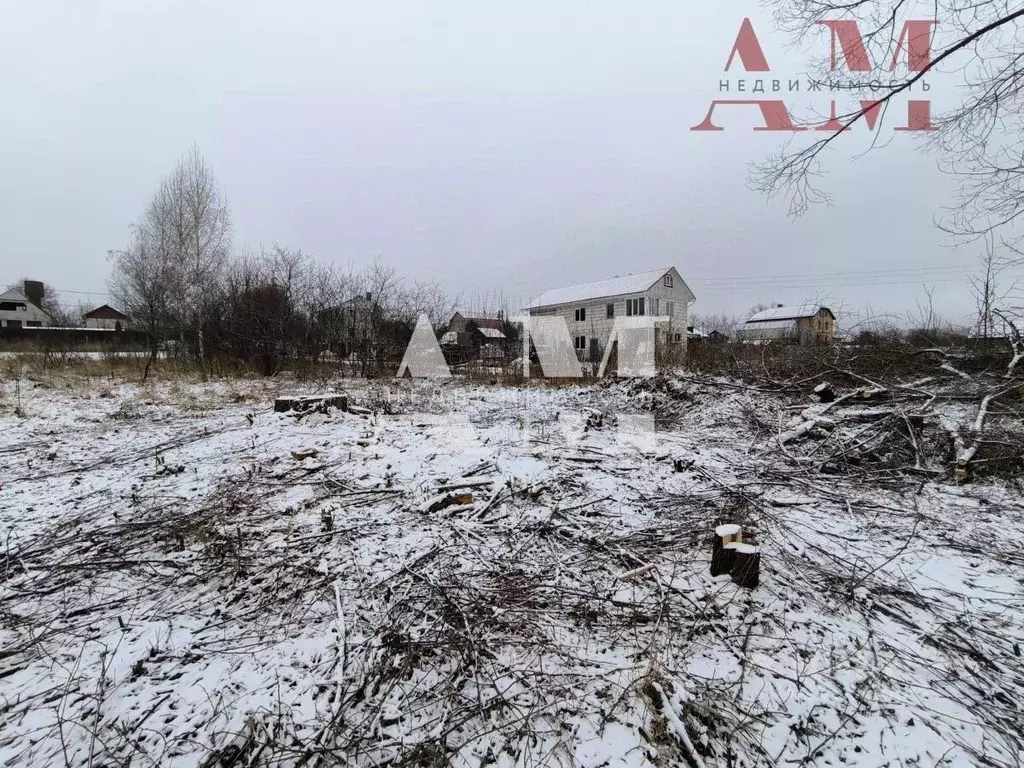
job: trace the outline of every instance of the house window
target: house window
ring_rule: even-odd
[[[574,336],[574,346],[577,351],[585,351],[587,344],[587,336]]]
[[[607,318],[614,318],[615,314],[615,307],[614,303],[608,303],[607,306]]]
[[[644,297],[639,298],[629,299],[626,300],[626,316],[641,316],[645,315]]]
[[[666,301],[666,314],[670,317],[674,317],[674,301]]]
[[[678,343],[682,341],[682,334],[680,333],[675,333],[674,336],[674,342]]]
[[[575,310],[575,320],[578,322],[584,322],[586,319],[586,308],[579,308]]]
[[[652,298],[652,314],[656,316],[660,314],[659,310],[660,310],[660,298]]]
[[[671,274],[665,274],[663,281],[663,285],[668,288],[673,288],[673,278]]]

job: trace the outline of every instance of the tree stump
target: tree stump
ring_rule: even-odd
[[[332,407],[343,411],[347,410],[348,404],[347,396],[336,394],[326,394],[313,396],[283,396],[276,399],[274,405],[274,411],[278,413],[294,412],[299,413],[305,413],[318,410],[325,412]]]
[[[735,552],[726,546],[741,541],[742,533],[741,526],[734,523],[716,526],[713,542],[713,550],[711,564],[711,575],[716,576],[731,572],[735,557]]]
[[[731,573],[733,582],[743,588],[752,589],[758,586],[759,582],[760,560],[760,550],[758,546],[737,542],[726,545],[726,550],[733,552],[733,560]]]
[[[821,403],[829,403],[835,401],[835,393],[830,383],[826,382],[822,382],[814,388],[814,393]]]

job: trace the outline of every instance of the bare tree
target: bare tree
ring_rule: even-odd
[[[182,341],[195,339],[201,359],[205,358],[203,339],[203,320],[229,254],[231,225],[227,203],[214,176],[197,148],[193,148],[161,183],[140,220],[133,226],[132,243],[126,250],[113,252],[112,292],[127,311],[138,316],[137,323],[150,336],[151,362],[156,358],[158,345],[174,327]]]
[[[88,310],[83,310],[80,301],[78,307],[72,307],[61,299],[60,292],[47,282],[43,286],[42,300],[39,307],[47,314],[51,326],[67,328],[77,327],[82,324],[82,314]],[[22,287],[31,279],[22,277],[17,284],[18,289]]]
[[[868,61],[889,63],[922,41],[908,40],[903,25],[916,10],[938,24],[931,28],[930,53],[902,71],[860,74],[856,78],[842,79],[838,86],[861,98],[860,106],[836,118],[836,129],[877,121],[876,132],[897,100],[930,74],[958,72],[962,81],[958,105],[945,114],[923,118],[938,130],[927,132],[945,170],[958,178],[961,188],[944,222],[945,228],[956,235],[971,237],[1014,223],[1024,210],[1024,114],[1020,100],[1024,79],[1024,39],[1018,28],[1024,9],[1010,0],[939,0],[934,4],[914,5],[901,0],[871,0],[849,3],[838,0],[769,0],[779,26],[797,39],[824,31],[823,23],[841,20],[857,21]],[[818,183],[823,155],[844,133],[840,130],[802,134],[810,142],[774,155],[756,169],[752,184],[769,195],[786,195],[792,213],[801,214],[810,204],[830,199]],[[842,77],[823,61],[817,79],[833,82]]]
[[[435,281],[428,282],[418,281],[413,283],[405,299],[408,306],[406,315],[413,323],[420,314],[426,314],[435,332],[442,330],[452,318],[460,301],[459,297],[453,297],[448,295],[440,284]]]
[[[780,306],[780,304],[770,304],[762,302],[758,302],[750,307],[746,314],[746,320],[758,313],[766,310]]]
[[[995,333],[997,317],[995,313],[1000,309],[1001,301],[1004,297],[1000,288],[1000,276],[1004,266],[996,251],[991,234],[985,236],[985,249],[979,259],[980,273],[970,278],[972,289],[976,303],[977,315],[975,331],[982,340],[989,340]]]
[[[692,316],[692,320],[694,328],[709,334],[716,331],[726,336],[730,336],[734,334],[738,326],[743,322],[742,318],[729,315],[723,312],[717,313],[700,314]]]
[[[146,334],[150,353],[143,375],[143,381],[147,378],[152,364],[157,358],[161,343],[167,339],[173,326],[173,308],[178,287],[178,265],[174,262],[171,251],[159,241],[159,233],[145,227],[134,226],[131,244],[124,250],[111,251],[112,271],[109,285],[111,294],[131,317],[135,326]]]
[[[170,252],[176,265],[177,296],[174,302],[183,339],[186,333],[195,339],[200,359],[205,357],[202,329],[202,319],[210,304],[208,297],[212,294],[230,252],[231,221],[226,200],[213,174],[198,149],[194,147],[162,182],[146,214],[147,227],[161,246]]]

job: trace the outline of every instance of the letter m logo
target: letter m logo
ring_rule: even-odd
[[[830,29],[830,69],[834,71],[839,68],[839,51],[848,70],[852,72],[871,72],[872,64],[866,48],[856,20],[825,20],[816,22]],[[889,67],[889,71],[895,70],[902,50],[907,48],[908,68],[910,72],[924,72],[931,66],[931,46],[932,28],[937,22],[933,20],[909,20],[905,22],[894,51]]]

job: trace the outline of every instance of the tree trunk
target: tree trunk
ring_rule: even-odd
[[[150,355],[146,363],[142,380],[144,382],[146,381],[152,364],[154,363],[157,358],[158,352],[158,343],[155,337],[151,337],[150,350]]]
[[[760,558],[760,548],[749,544],[735,543],[728,544],[726,548],[734,553],[734,561],[732,567],[732,581],[742,588],[752,589],[758,586],[759,582]]]
[[[713,551],[711,563],[711,575],[716,576],[731,572],[735,558],[735,552],[727,546],[742,540],[742,527],[735,524],[726,524],[716,527],[713,542]]]

